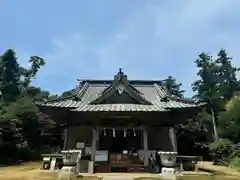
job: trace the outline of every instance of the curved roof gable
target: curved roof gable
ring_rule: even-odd
[[[161,84],[161,81],[155,81],[133,80],[128,80],[126,75],[121,70],[115,75],[114,80],[85,80],[81,81],[78,87],[73,90],[71,95],[66,97],[55,100],[49,101],[44,101],[36,103],[38,106],[57,107],[69,108],[73,111],[167,111],[171,109],[197,107],[202,106],[202,104],[198,104],[193,101],[175,97],[170,95]],[[127,103],[122,101],[111,103],[104,101],[110,98],[117,94],[120,98],[123,93],[133,99],[134,99],[134,102],[129,102]]]
[[[115,94],[118,94],[120,97],[124,92],[139,103],[136,104],[148,105],[152,105],[152,103],[148,101],[142,96],[142,92],[141,92],[133,86],[129,82],[126,75],[121,71],[121,68],[120,68],[118,73],[114,76],[114,80],[113,80],[111,85],[110,85],[101,92],[100,92],[98,97],[89,104],[107,104],[103,101],[109,98]],[[130,103],[132,102],[127,102]],[[119,103],[121,103],[120,101]]]

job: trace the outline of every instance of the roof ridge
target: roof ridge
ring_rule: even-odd
[[[79,79],[77,80],[83,82],[81,83],[85,83],[87,82],[91,84],[100,84],[104,83],[109,85],[110,83],[111,85],[114,80],[115,79],[101,79],[97,80],[91,79]],[[131,84],[136,85],[134,84],[139,85],[137,84],[141,85],[141,83],[144,85],[151,85],[155,83],[158,84],[162,84],[162,81],[160,80],[138,80],[130,79],[128,80]]]
[[[169,96],[169,95],[163,88],[158,85],[159,84],[154,83],[153,86],[155,89],[158,95],[161,99],[166,98],[170,97]]]
[[[75,93],[76,96],[80,98],[82,97],[88,88],[89,87],[89,83],[87,82],[86,81],[80,89],[79,87],[79,91]]]
[[[175,96],[170,96],[169,98],[172,100],[179,101],[190,104],[198,104],[198,102],[197,102],[192,99],[188,99],[183,97],[183,98]]]
[[[155,89],[157,90],[157,94],[163,99],[168,99],[169,101],[169,99],[177,101],[186,102],[184,103],[192,104],[196,103],[195,101],[191,99],[181,98],[174,95],[172,95],[166,92],[167,91],[161,87],[157,84],[154,84]],[[165,92],[165,97],[163,96],[161,96],[161,92],[159,91],[161,91]]]
[[[50,99],[52,100],[44,99],[40,99],[45,102],[42,103],[57,102],[63,100],[73,100],[77,101],[82,99],[81,98],[86,91],[89,85],[89,83],[84,83],[84,85],[82,86],[80,85],[76,88],[70,91],[73,91],[72,94],[68,95],[64,97],[59,97],[56,99]],[[37,101],[34,102],[38,103]],[[78,99],[79,98],[81,99]]]
[[[51,102],[57,102],[63,100],[68,100],[69,97],[73,95],[69,95],[64,97],[59,97],[56,99],[52,99],[40,98],[36,100],[33,101],[36,103],[44,102],[43,103],[43,104]]]

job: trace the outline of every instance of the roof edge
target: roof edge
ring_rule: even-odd
[[[162,85],[162,81],[160,80],[128,80],[130,84],[131,83],[133,85],[151,85],[156,83],[157,84]],[[104,79],[100,80],[102,79],[97,80],[91,79],[78,79],[79,82],[83,84],[87,83],[98,84],[110,84],[108,85],[113,84],[111,83],[115,80],[102,80]]]

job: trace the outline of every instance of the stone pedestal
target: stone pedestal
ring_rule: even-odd
[[[63,162],[64,166],[72,166],[76,165],[78,161],[79,161],[81,157],[81,152],[83,151],[79,150],[66,150],[61,152],[63,155]]]
[[[160,175],[162,179],[167,180],[177,180],[181,179],[182,174],[177,171],[176,168],[171,168],[167,167],[167,168],[165,167],[163,168],[162,169],[162,173]]]
[[[61,170],[59,171],[58,178],[60,180],[68,180],[74,178],[75,178],[79,175],[76,173],[76,167],[74,166],[63,166]]]
[[[56,157],[52,157],[50,165],[50,170],[53,171],[55,170],[56,162],[57,158],[56,160]]]
[[[51,166],[51,158],[49,157],[43,157],[43,162],[42,169],[47,170],[49,170]]]
[[[88,166],[88,172],[89,174],[93,174],[94,172],[94,161],[89,161]]]
[[[176,171],[176,168],[171,168],[163,167],[161,171],[162,174],[169,175],[175,175]]]
[[[88,171],[89,161],[87,160],[81,160],[80,163],[79,172],[84,173],[88,173]]]
[[[177,177],[177,173],[176,175],[177,170],[175,166],[176,166],[176,157],[177,153],[175,152],[169,152],[159,151],[158,154],[160,155],[161,163],[163,166],[161,170],[161,177],[164,179],[176,179]]]
[[[78,176],[78,172],[77,171],[76,166],[80,160],[81,156],[81,150],[66,150],[61,152],[63,155],[63,164],[64,164],[61,170],[60,170],[58,178],[61,180],[66,180],[74,178]]]

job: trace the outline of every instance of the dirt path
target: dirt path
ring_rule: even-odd
[[[0,167],[0,180],[57,180],[58,174],[59,173],[55,172],[40,170],[41,164],[40,162],[35,162],[33,163],[28,163],[21,165],[4,167]],[[203,162],[197,166],[203,170],[209,171],[217,174],[221,174],[238,177],[239,180],[240,178],[240,172],[237,171],[231,168],[223,167],[219,166],[215,166],[210,162]],[[134,173],[136,174],[123,174],[113,173],[112,176],[116,177],[122,177],[122,176],[126,177],[126,180],[131,179],[134,177],[142,177],[146,176],[148,178],[156,176],[156,174],[142,174]],[[85,174],[89,176],[82,176],[84,177],[80,179],[82,180],[97,180],[102,179],[95,176],[98,176],[106,178],[108,179],[106,180],[110,180],[114,177],[106,177],[104,176],[109,176],[109,172],[108,174],[100,173],[98,173],[93,175],[92,177],[87,174]],[[203,175],[206,173],[201,172],[195,173],[197,172],[184,172],[184,175]],[[131,178],[130,175],[132,176]]]
[[[105,178],[104,176],[102,180],[134,180],[134,178],[129,176],[105,176]]]
[[[57,177],[57,173],[44,171],[40,170],[40,163],[25,163],[27,164],[14,166],[0,167],[0,180],[24,180],[44,180],[48,179],[51,180],[55,180]]]
[[[232,176],[238,177],[240,180],[240,172],[235,169],[227,167],[221,166],[212,165],[214,164],[211,162],[200,162],[202,163],[198,164],[198,169],[201,170],[213,173],[214,174],[220,174]]]

